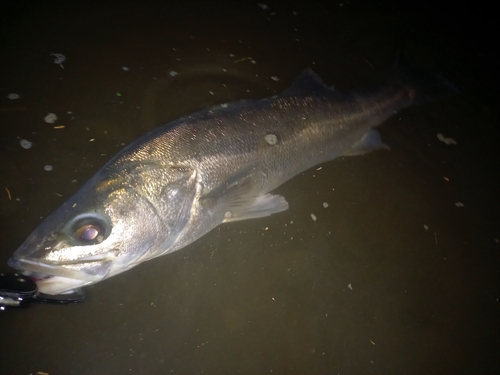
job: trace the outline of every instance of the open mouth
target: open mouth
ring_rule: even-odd
[[[79,303],[85,300],[85,292],[80,288],[73,289],[59,294],[49,294],[41,292],[35,280],[42,281],[47,279],[39,279],[40,275],[37,275],[32,278],[29,276],[16,273],[2,272],[0,275],[0,311],[17,307],[25,307],[33,303],[52,304],[74,304]]]
[[[25,270],[27,271],[22,271],[22,274],[26,276],[30,279],[36,283],[42,280],[46,280],[52,277],[54,277],[54,275],[51,275],[38,272],[30,271]]]
[[[28,277],[35,282],[40,293],[55,295],[70,293],[77,288],[100,281],[102,277],[87,274],[80,270],[76,270],[63,265],[54,265],[23,259],[10,258],[8,265],[18,270],[18,272]]]

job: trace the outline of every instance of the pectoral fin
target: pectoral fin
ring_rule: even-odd
[[[277,195],[267,194],[262,196],[256,197],[253,201],[249,202],[246,205],[242,205],[231,207],[225,213],[224,223],[235,221],[264,217],[272,215],[272,214],[287,210],[289,206],[288,203],[283,196]]]
[[[224,183],[201,198],[199,202],[214,211],[220,212],[224,214],[224,218],[223,222],[229,222],[264,217],[288,209],[288,204],[282,196],[269,194],[259,195],[257,190],[259,181],[256,168],[252,166],[235,174]]]

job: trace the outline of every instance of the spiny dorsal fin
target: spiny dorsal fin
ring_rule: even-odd
[[[328,87],[321,79],[312,69],[308,68],[309,69],[304,70],[300,76],[296,78],[292,85],[281,94],[281,96],[305,95],[309,95],[313,94],[318,95],[332,95],[335,91],[333,87]]]

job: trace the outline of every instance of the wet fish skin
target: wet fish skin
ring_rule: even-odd
[[[227,108],[217,107],[185,117],[154,130],[129,145],[113,158],[72,197],[46,219],[26,240],[10,259],[9,265],[26,273],[33,273],[39,278],[38,287],[43,293],[56,294],[81,286],[95,283],[125,271],[145,261],[183,248],[222,223],[266,216],[288,209],[285,198],[269,193],[281,184],[309,168],[342,155],[357,155],[385,147],[375,127],[401,109],[425,100],[456,93],[456,89],[441,77],[409,68],[399,70],[387,85],[361,92],[345,94],[328,87],[310,70],[305,71],[288,90],[273,98],[229,104]]]

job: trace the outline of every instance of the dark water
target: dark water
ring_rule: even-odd
[[[346,91],[388,78],[395,56],[398,35],[405,34],[405,47],[416,64],[445,76],[460,88],[462,95],[402,111],[379,128],[392,151],[336,160],[304,173],[278,189],[290,203],[289,211],[263,219],[223,225],[185,249],[150,262],[88,289],[88,301],[74,306],[39,305],[0,313],[0,372],[4,374],[165,374],[476,374],[499,373],[499,187],[497,92],[487,26],[493,18],[472,8],[440,8],[421,2],[404,8],[388,3],[266,3],[270,9],[263,9],[255,2],[123,2],[115,1],[7,2],[1,4],[0,159],[0,270],[8,272],[7,259],[37,225],[124,145],[156,126],[208,106],[233,100],[271,96],[286,88],[305,67],[312,67],[326,82]],[[60,66],[53,63],[51,53],[63,53],[68,59]],[[457,141],[458,145],[446,145],[437,138],[438,132]],[[55,125],[43,122],[48,113],[58,114]],[[34,142],[29,151],[19,146],[20,138]],[[8,93],[19,93],[19,100],[7,100]]]

